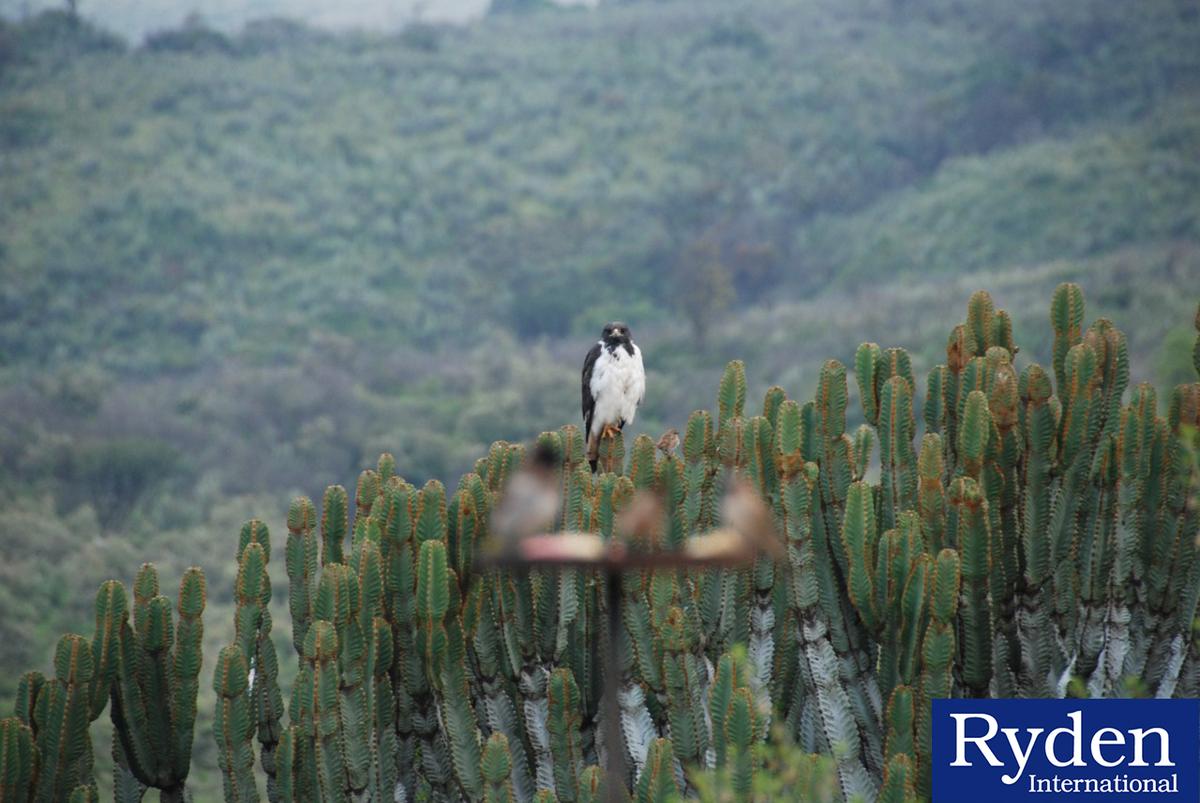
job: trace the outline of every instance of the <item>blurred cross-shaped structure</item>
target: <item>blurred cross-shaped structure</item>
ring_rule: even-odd
[[[558,499],[551,468],[535,453],[528,467],[517,474],[509,484],[497,508],[500,515],[493,522],[493,549],[480,557],[480,567],[512,571],[546,568],[594,570],[605,581],[607,630],[612,648],[602,655],[605,679],[602,706],[604,721],[605,764],[604,799],[610,803],[624,800],[627,770],[620,727],[618,637],[622,619],[622,576],[632,571],[691,570],[706,568],[736,568],[752,564],[760,555],[781,560],[784,550],[776,535],[772,513],[751,483],[735,475],[722,502],[722,527],[687,539],[680,549],[642,548],[641,544],[660,544],[656,530],[662,519],[662,500],[652,492],[638,492],[626,507],[613,539],[587,532],[538,532],[532,525],[553,526]]]

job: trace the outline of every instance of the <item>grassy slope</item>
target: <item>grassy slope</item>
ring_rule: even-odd
[[[140,559],[159,561],[167,587],[190,562],[204,565],[212,594],[205,649],[210,656],[229,635],[232,536],[241,520],[257,514],[281,537],[285,494],[348,482],[385,447],[410,478],[454,480],[493,438],[519,439],[574,418],[578,357],[603,318],[630,318],[649,357],[650,395],[636,430],[654,433],[708,402],[725,359],[746,358],[755,396],[776,381],[797,397],[809,393],[823,358],[849,359],[860,340],[910,347],[918,371],[934,364],[971,291],[986,286],[1013,315],[1022,358],[1046,360],[1048,293],[1059,280],[1082,281],[1092,315],[1107,314],[1129,334],[1135,379],[1168,379],[1174,362],[1164,345],[1191,321],[1200,274],[1200,120],[1196,84],[1200,20],[1181,3],[1080,3],[957,4],[953,15],[928,2],[898,20],[881,3],[751,3],[735,15],[718,3],[682,3],[494,21],[463,31],[441,31],[438,50],[415,38],[292,36],[234,42],[242,53],[100,53],[0,68],[0,544],[0,635],[13,647],[0,665],[0,692],[27,666],[45,662],[58,631],[89,627],[91,594],[101,578],[130,579]],[[704,351],[674,306],[690,244],[716,238],[728,257],[748,245],[773,253],[768,292],[738,273],[735,307],[715,319]],[[166,477],[103,528],[108,489],[94,483],[115,455],[161,467]],[[200,791],[215,795],[215,764],[203,701],[195,768]],[[291,666],[286,611],[275,616],[284,666]]]

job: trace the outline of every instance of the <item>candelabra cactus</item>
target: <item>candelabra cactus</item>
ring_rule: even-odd
[[[125,788],[130,796],[141,799],[138,786],[160,788],[164,799],[183,800],[183,789],[189,770],[194,727],[203,630],[200,618],[206,602],[205,578],[198,568],[188,569],[181,580],[177,606],[179,619],[173,634],[169,599],[158,594],[158,575],[152,564],[143,565],[134,583],[134,627],[124,620],[125,603],[123,591],[114,586],[112,595],[97,600],[97,623],[101,622],[101,604],[112,604],[113,610],[105,618],[120,618],[119,659],[112,683],[112,713],[116,742],[114,750],[120,776],[128,776]]]
[[[1086,326],[1080,289],[1064,284],[1051,301],[1053,348],[1049,368],[1013,363],[1018,351],[1009,316],[978,292],[947,343],[946,361],[927,372],[918,433],[917,381],[907,352],[866,342],[855,352],[854,375],[862,415],[850,405],[847,369],[835,360],[821,366],[815,397],[804,402],[770,387],[758,416],[748,411],[745,369],[731,362],[720,380],[715,413],[695,411],[676,444],[606,432],[593,475],[576,426],[538,435],[535,450],[498,441],[450,493],[436,480],[418,489],[401,479],[389,454],[360,476],[352,499],[339,485],[325,491],[320,510],[301,498],[288,511],[288,606],[298,670],[284,714],[271,631],[270,537],[261,521],[248,521],[238,538],[234,642],[217,657],[215,737],[228,800],[256,800],[255,743],[271,801],[487,800],[594,801],[615,790],[637,801],[768,798],[786,784],[813,799],[911,800],[929,798],[932,699],[956,696],[1187,695],[1200,694],[1200,643],[1191,626],[1200,598],[1196,490],[1200,473],[1187,433],[1200,427],[1200,382],[1174,388],[1164,417],[1149,385],[1129,389],[1125,338],[1106,320]],[[198,570],[184,575],[175,628],[151,566],[135,581],[132,626],[123,587],[109,582],[98,595],[95,638],[65,637],[51,680],[33,672],[21,678],[13,717],[0,721],[0,800],[50,800],[94,797],[87,726],[113,700],[118,800],[138,800],[147,785],[180,799],[190,757],[204,590]],[[686,551],[698,536],[727,526],[722,508],[743,487],[762,500],[783,543],[783,557],[734,568],[633,568],[618,580],[591,568],[510,570],[475,563],[509,482],[548,454],[558,506],[550,529],[625,539],[630,556]],[[601,766],[626,767],[620,790],[606,789]],[[601,702],[614,689],[616,723]]]
[[[21,801],[98,800],[93,773],[93,749],[88,726],[112,703],[115,796],[118,801],[140,800],[147,787],[159,788],[164,800],[181,800],[191,760],[203,627],[200,619],[205,605],[205,578],[198,568],[189,569],[182,578],[178,599],[178,622],[173,624],[170,601],[159,594],[156,568],[146,563],[139,572],[135,584],[133,625],[129,620],[129,606],[124,587],[117,580],[103,583],[96,597],[95,632],[90,642],[80,635],[63,635],[56,649],[52,679],[30,671],[19,680],[13,718],[3,720],[0,727],[3,743],[0,753],[0,799]]]
[[[38,692],[33,711],[33,728],[37,736],[38,755],[41,759],[33,799],[37,801],[55,801],[67,796],[78,784],[88,782],[92,773],[93,754],[88,729],[90,722],[90,697],[95,668],[90,646],[81,635],[65,635],[58,642],[54,661],[55,675],[44,682]]]

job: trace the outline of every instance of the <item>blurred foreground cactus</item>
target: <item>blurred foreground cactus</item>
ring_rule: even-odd
[[[748,410],[744,368],[731,362],[719,385],[716,415],[697,410],[685,424],[679,456],[642,435],[627,445],[620,434],[600,444],[600,474],[589,472],[581,433],[573,425],[538,436],[538,448],[555,454],[561,503],[553,529],[624,538],[640,494],[658,499],[655,526],[639,530],[631,550],[678,549],[720,524],[723,489],[748,481],[772,511],[786,557],[733,569],[633,571],[620,584],[620,631],[608,633],[605,578],[586,569],[503,571],[475,563],[508,480],[526,464],[524,446],[497,442],[450,495],[437,480],[418,489],[401,479],[389,454],[360,476],[353,495],[334,485],[317,507],[302,497],[289,509],[284,555],[297,677],[284,702],[271,632],[270,534],[257,519],[243,527],[237,546],[235,640],[219,654],[212,682],[218,697],[214,731],[227,800],[322,801],[408,800],[595,801],[605,795],[603,768],[618,750],[628,771],[620,793],[635,801],[810,799],[905,801],[930,797],[930,699],[949,696],[1200,695],[1200,641],[1193,626],[1200,589],[1197,429],[1200,425],[1200,382],[1175,387],[1164,407],[1148,384],[1130,390],[1125,337],[1104,319],[1085,327],[1082,294],[1063,284],[1052,299],[1053,355],[1049,366],[1019,365],[1011,320],[978,292],[948,342],[945,359],[919,385],[906,351],[867,343],[856,350],[852,381],[841,362],[824,364],[813,400],[790,400],[780,387],[767,390],[760,415]],[[112,701],[117,800],[138,800],[150,785],[181,800],[189,764],[204,596],[203,576],[191,569],[181,583],[176,623],[150,566],[135,581],[132,625],[123,588],[115,582],[100,588],[94,640],[69,635],[58,645],[54,678],[23,677],[14,716],[0,722],[0,800],[89,800],[94,794],[88,724]],[[601,702],[606,654],[616,654],[620,740],[608,744]],[[860,408],[848,404],[853,380]]]

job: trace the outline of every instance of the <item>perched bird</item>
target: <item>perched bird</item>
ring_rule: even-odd
[[[554,529],[561,505],[561,493],[559,481],[560,456],[552,449],[539,444],[532,451],[525,465],[510,478],[490,516],[491,538],[485,550],[491,557],[503,557],[515,554],[522,540],[529,537],[546,533]]]
[[[641,549],[661,549],[662,543],[666,510],[660,495],[648,490],[638,490],[622,511],[617,514],[615,529],[625,540]]]
[[[673,456],[680,443],[680,439],[678,430],[674,428],[670,428],[661,436],[657,443],[657,449],[662,453],[664,457]]]
[[[588,352],[582,369],[582,411],[587,441],[587,456],[592,472],[596,470],[601,436],[612,435],[633,421],[638,407],[643,400],[645,388],[645,377],[641,351],[633,342],[628,326],[620,322],[612,322],[605,326],[600,339]]]
[[[685,554],[693,560],[722,565],[736,565],[753,561],[762,555],[778,561],[786,554],[783,544],[778,539],[771,511],[752,484],[742,478],[734,478],[722,502],[722,527],[688,540],[684,547]]]
[[[785,550],[777,535],[773,513],[753,484],[743,477],[734,477],[721,503],[723,521],[741,535],[755,553],[761,553],[778,560],[785,556]]]

